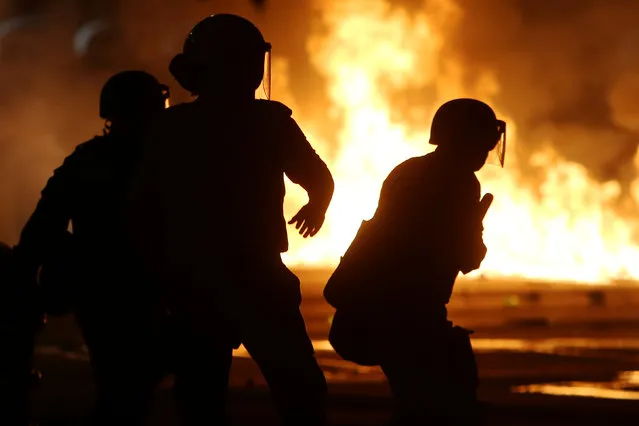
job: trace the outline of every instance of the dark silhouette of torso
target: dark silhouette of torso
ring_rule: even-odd
[[[430,313],[438,315],[445,314],[443,307],[449,302],[456,277],[475,248],[476,210],[480,195],[480,184],[473,172],[461,173],[442,160],[437,152],[422,157],[412,158],[401,164],[392,171],[383,184],[377,211],[373,219],[383,235],[384,244],[395,265],[392,269],[393,276],[388,278],[395,284],[389,290],[398,310],[413,312],[426,316]]]
[[[80,244],[102,254],[118,255],[111,251],[117,247],[122,248],[127,239],[122,212],[123,203],[128,193],[131,178],[137,164],[138,156],[134,142],[107,136],[96,138],[78,147],[75,153],[69,157],[58,173],[65,173],[71,188],[69,192],[73,233]]]
[[[389,175],[382,186],[378,207],[373,218],[365,222],[327,285],[324,294],[331,305],[346,312],[356,312],[385,328],[401,327],[405,324],[438,326],[447,323],[446,306],[450,299],[455,280],[461,270],[466,270],[482,245],[480,223],[476,220],[480,191],[480,185],[473,172],[459,172],[436,152],[420,157],[412,158],[397,166]]]
[[[39,263],[54,255],[57,261],[65,260],[64,266],[73,270],[68,279],[78,280],[76,290],[88,297],[102,298],[108,296],[123,298],[122,292],[133,293],[136,289],[124,284],[122,275],[134,275],[137,269],[131,249],[123,210],[129,191],[131,178],[139,162],[139,142],[128,136],[111,134],[97,137],[78,146],[55,171],[42,192],[42,196],[35,211],[22,232],[20,244],[21,251]],[[72,229],[73,238],[68,238],[69,223]],[[62,249],[68,251],[60,255]]]
[[[248,259],[270,261],[289,249],[283,207],[285,191],[284,173],[294,182],[312,190],[321,185],[327,169],[291,116],[291,111],[281,103],[255,100],[248,102],[205,104],[198,101],[173,107],[167,111],[154,136],[150,138],[144,165],[138,184],[136,233],[146,227],[141,237],[148,250],[158,256],[152,263],[193,268],[203,264],[210,268]]]

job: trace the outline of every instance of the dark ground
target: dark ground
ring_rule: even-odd
[[[639,403],[632,401],[609,400],[603,399],[511,394],[508,389],[515,383],[523,383],[531,380],[524,375],[518,378],[514,376],[485,378],[481,390],[481,397],[486,405],[487,425],[636,425],[639,421]],[[90,411],[92,393],[87,362],[50,356],[40,358],[40,367],[46,372],[42,385],[36,394],[36,414],[42,425],[54,425],[85,424]],[[382,383],[359,378],[350,383],[331,383],[330,418],[337,425],[381,425],[388,415],[390,407],[386,386]],[[253,385],[248,384],[250,376],[257,373],[249,360],[240,358],[235,365],[232,408],[235,425],[276,425],[277,421],[269,402],[267,391],[259,381]],[[159,389],[149,424],[160,425],[177,425],[169,392],[165,389]],[[546,363],[553,363],[560,360],[527,358],[518,361],[543,368]],[[483,365],[509,363],[509,354],[491,359],[483,357],[480,361]],[[571,372],[549,372],[548,377],[570,376]],[[607,375],[605,371],[599,371],[602,379]],[[246,379],[244,386],[241,379]]]
[[[524,283],[486,283],[461,283],[450,308],[451,317],[462,325],[476,330],[473,341],[477,353],[482,381],[480,396],[486,407],[486,425],[639,425],[639,378],[615,379],[619,373],[639,371],[639,290],[632,286],[606,286],[599,295],[593,293],[593,287],[553,285],[538,286]],[[391,407],[387,387],[379,370],[354,366],[339,359],[325,343],[331,310],[318,295],[322,274],[301,274],[306,287],[303,311],[330,387],[330,419],[337,425],[380,425],[388,416]],[[86,354],[70,318],[50,321],[47,331],[40,336],[37,362],[44,375],[40,388],[34,393],[35,415],[42,425],[85,424],[91,408],[92,388]],[[277,425],[263,381],[254,363],[240,349],[235,359],[231,383],[233,391],[232,411],[236,425]],[[170,377],[157,393],[149,425],[177,425],[169,391]],[[557,383],[556,391],[564,394],[580,391],[589,397],[561,396],[513,392],[516,385]],[[613,399],[602,394],[606,390],[616,392]]]

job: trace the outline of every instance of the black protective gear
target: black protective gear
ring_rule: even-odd
[[[128,71],[116,75],[106,83],[102,92],[100,110],[102,117],[111,122],[110,131],[78,146],[49,179],[36,208],[21,233],[20,243],[14,250],[19,260],[17,269],[20,279],[35,282],[39,270],[38,302],[51,314],[60,315],[72,311],[88,348],[96,387],[96,421],[100,424],[142,424],[153,389],[164,374],[163,350],[159,349],[164,313],[156,294],[156,285],[142,273],[136,254],[130,245],[125,218],[131,179],[137,173],[143,142],[142,134],[150,123],[163,115],[168,92],[154,77],[139,71]],[[33,354],[33,331],[27,327],[26,332],[14,333],[17,344],[7,346],[21,349],[19,361],[25,370]],[[36,316],[20,307],[20,316],[15,322],[28,327]],[[11,300],[28,300],[34,296],[17,294]],[[17,362],[0,364],[12,366]]]
[[[233,14],[217,14],[208,17],[197,24],[188,35],[183,48],[183,53],[189,57],[201,63],[214,63],[220,60],[218,55],[223,54],[225,59],[235,56],[239,58],[255,54],[262,54],[268,51],[270,47],[257,27],[247,19]]]
[[[257,90],[260,84],[264,85],[264,91],[270,98],[270,55],[271,45],[266,42],[259,29],[245,18],[230,14],[218,14],[207,17],[197,24],[189,34],[184,44],[182,53],[177,55],[171,62],[169,69],[181,86],[195,94],[199,94],[205,86],[211,86],[210,79],[219,80],[219,84],[228,85],[247,85],[252,90]]]
[[[169,97],[169,90],[167,86],[160,84],[156,78],[143,71],[123,71],[111,77],[103,86],[100,97],[100,117],[111,122],[122,120],[134,120],[155,115],[160,111],[166,108]]]
[[[460,98],[445,103],[438,109],[433,119],[431,126],[430,144],[434,145],[455,144],[461,144],[465,147],[474,148],[468,144],[486,143],[486,146],[475,146],[479,149],[491,151],[495,151],[499,163],[503,166],[505,157],[506,139],[506,122],[496,119],[496,114],[490,106],[476,99]]]

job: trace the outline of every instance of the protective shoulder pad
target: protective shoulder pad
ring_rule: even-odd
[[[284,115],[290,117],[292,114],[292,110],[282,103],[277,101],[261,100],[256,100],[256,104],[258,108],[262,108],[272,114]]]
[[[91,139],[76,146],[73,154],[82,156],[89,155],[95,152],[101,148],[105,141],[105,136],[96,136]]]

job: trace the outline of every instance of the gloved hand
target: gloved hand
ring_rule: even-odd
[[[494,198],[492,194],[486,193],[479,203],[477,211],[477,220],[475,233],[472,237],[471,243],[471,248],[469,251],[469,255],[465,262],[461,265],[460,270],[463,274],[469,273],[479,268],[487,253],[487,248],[483,241],[483,220]]]
[[[290,224],[295,224],[295,228],[299,230],[299,234],[306,238],[315,236],[322,226],[325,219],[325,214],[323,210],[315,207],[310,203],[302,207],[298,213],[287,223]]]

